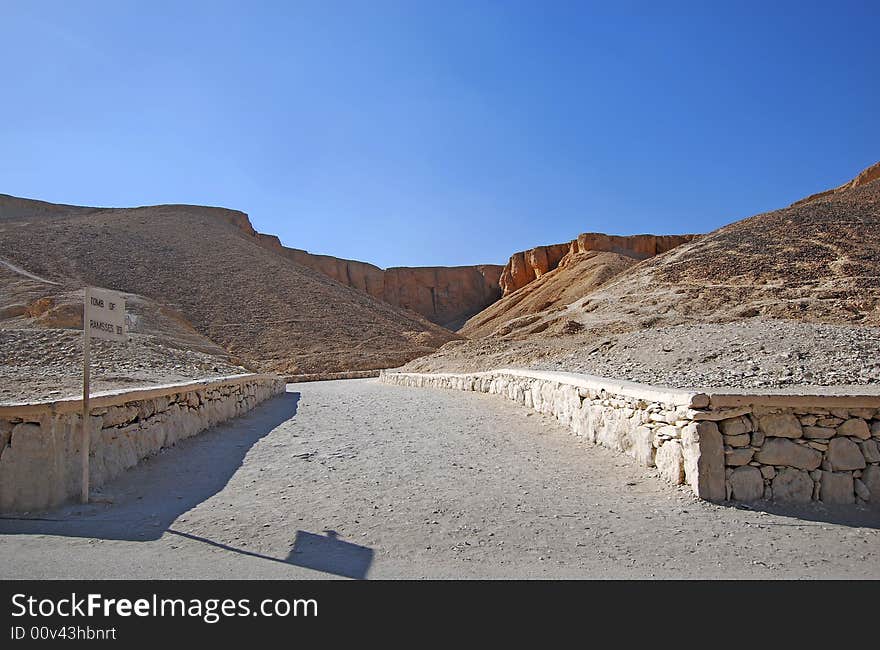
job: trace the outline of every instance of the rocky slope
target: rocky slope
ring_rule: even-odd
[[[511,294],[505,296],[466,322],[458,332],[469,338],[510,335],[515,332],[522,334],[532,332],[534,327],[542,327],[543,314],[564,309],[569,304],[596,289],[637,262],[634,258],[611,252],[587,251],[566,254],[556,267],[543,273],[538,280],[530,282]]]
[[[874,165],[849,183],[783,209],[746,218],[632,266],[561,309],[554,305],[528,318],[528,326],[495,332],[490,338],[447,345],[435,355],[418,360],[409,366],[414,369],[487,368],[503,364],[618,373],[629,364],[631,378],[650,377],[677,385],[691,381],[711,382],[714,375],[730,386],[751,385],[781,386],[838,383],[878,383],[876,357],[880,350],[876,326],[880,325],[880,165]],[[737,322],[752,333],[753,344],[784,356],[792,345],[808,355],[811,344],[823,350],[815,367],[796,363],[797,359],[772,364],[762,355],[739,359]],[[662,341],[675,355],[652,348],[652,341]],[[631,364],[638,341],[648,349],[638,351],[641,364]],[[668,343],[669,334],[657,334],[658,327],[679,337],[676,346]],[[826,353],[828,344],[844,354]],[[781,376],[781,368],[790,368],[793,374]],[[831,335],[822,326],[836,327]],[[717,324],[699,329],[696,324]],[[707,349],[719,351],[714,357]]]
[[[838,187],[815,194],[794,203],[792,207],[811,202],[821,198],[825,198],[850,189],[854,189],[873,182],[880,179],[880,161],[864,170],[852,180]]]
[[[503,296],[507,296],[541,277],[558,266],[566,256],[593,251],[611,252],[638,260],[642,260],[667,251],[679,245],[693,240],[698,235],[646,235],[618,236],[601,233],[583,233],[571,242],[546,246],[541,246],[513,254],[503,269],[499,283],[503,292]]]
[[[494,334],[504,336],[518,330],[518,334],[537,333],[546,328],[543,315],[564,309],[568,304],[597,289],[616,275],[640,260],[646,259],[694,239],[696,235],[680,235],[660,236],[652,235],[618,236],[595,233],[583,233],[571,242],[538,247],[514,254],[502,271],[500,282],[503,292],[501,299],[466,322],[460,332],[467,337],[479,337]],[[579,324],[573,323],[568,328],[578,328]]]
[[[394,267],[383,269],[368,263],[325,255],[316,255],[300,249],[284,247],[276,236],[254,232],[247,223],[250,232],[260,244],[287,257],[297,263],[314,269],[345,285],[361,290],[376,298],[394,306],[414,311],[432,322],[453,330],[457,329],[471,316],[497,300],[501,294],[499,283],[502,267],[498,265],[483,265],[448,267]]]
[[[187,333],[231,358],[241,360],[254,368],[291,374],[368,369],[398,365],[428,352],[457,336],[414,313],[399,309],[333,280],[257,243],[245,213],[218,208],[172,205],[124,209],[71,208],[0,195],[0,311],[0,327],[13,328],[53,326],[38,320],[59,307],[58,318],[74,301],[70,295],[85,284],[117,289],[145,300],[144,314],[165,314],[165,327],[175,322],[175,337]],[[27,314],[44,297],[53,303],[43,314]],[[76,317],[60,326],[76,327]]]

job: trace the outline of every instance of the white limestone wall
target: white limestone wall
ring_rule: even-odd
[[[247,412],[262,401],[286,390],[283,379],[270,375],[241,375],[212,380],[134,390],[99,393],[91,398],[90,427],[90,484],[96,487],[110,480],[148,456],[219,423]],[[0,513],[46,510],[78,497],[81,489],[81,400],[68,399],[59,401],[0,406]]]

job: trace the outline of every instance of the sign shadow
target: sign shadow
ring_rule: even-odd
[[[262,402],[246,414],[183,440],[142,461],[112,481],[95,491],[93,502],[86,504],[69,504],[46,513],[0,516],[0,534],[29,534],[136,541],[147,541],[159,539],[178,517],[221,491],[240,467],[246,455],[254,444],[296,414],[301,393],[287,392]]]

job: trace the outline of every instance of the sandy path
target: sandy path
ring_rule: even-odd
[[[51,281],[29,272],[3,259],[0,259],[0,264],[13,272],[25,277],[47,284],[58,285],[58,282]]]
[[[581,440],[551,421],[491,395],[386,386],[369,379],[289,385],[288,394],[265,403],[246,416],[183,443],[142,464],[101,491],[113,503],[69,507],[42,517],[53,521],[0,520],[0,578],[86,577],[91,578],[321,578],[337,574],[375,578],[412,577],[778,578],[805,577],[880,578],[880,513],[854,507],[834,514],[813,505],[801,512],[768,513],[707,504],[631,465],[629,459]]]

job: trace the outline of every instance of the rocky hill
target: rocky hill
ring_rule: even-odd
[[[447,345],[437,354],[414,362],[410,367],[424,369],[484,368],[510,364],[590,371],[678,385],[723,377],[726,382],[746,383],[745,375],[767,376],[765,386],[792,383],[860,383],[880,381],[880,335],[880,198],[880,163],[836,189],[816,194],[791,206],[738,221],[631,266],[561,308],[557,303],[527,318],[527,326],[497,330],[486,339]],[[806,367],[806,357],[821,355],[829,367]],[[742,325],[746,325],[754,351],[742,350]],[[733,358],[739,371],[732,376],[722,362]],[[828,327],[833,327],[834,350],[823,349],[830,337]],[[788,358],[788,363],[768,362],[772,355]],[[789,367],[790,375],[778,376],[779,367]],[[465,329],[484,318],[478,314]],[[662,341],[657,350],[650,341]],[[631,362],[637,352],[640,364]]]
[[[499,281],[504,297],[466,322],[459,332],[468,337],[480,337],[492,334],[505,335],[520,329],[519,334],[541,331],[547,326],[542,324],[544,312],[551,313],[565,308],[568,304],[593,291],[635,263],[671,249],[694,239],[696,235],[675,235],[663,236],[651,235],[617,236],[600,233],[583,233],[570,242],[538,247],[513,254],[503,270]],[[573,323],[569,328],[579,326]]]
[[[642,260],[667,251],[679,245],[693,240],[698,235],[644,235],[618,236],[601,233],[583,233],[570,242],[537,247],[513,254],[502,270],[499,283],[504,297],[509,295],[553,270],[569,255],[594,251],[610,252],[638,260]]]
[[[525,334],[543,326],[544,314],[566,309],[567,305],[596,289],[637,262],[633,257],[611,252],[587,251],[566,254],[555,268],[542,272],[539,278],[526,284],[519,289],[505,296],[467,321],[459,331],[464,337],[473,338],[493,335],[504,336],[515,332]]]
[[[356,370],[394,366],[431,351],[457,336],[411,312],[397,308],[334,280],[258,243],[245,213],[218,208],[172,205],[120,209],[61,206],[1,195],[0,204],[0,328],[36,328],[52,326],[39,320],[73,302],[71,294],[86,284],[120,290],[144,300],[145,312],[170,314],[148,334],[197,337],[205,349],[213,348],[254,368],[292,374]],[[53,304],[38,315],[43,298]],[[75,318],[60,327],[76,327]]]
[[[499,280],[503,268],[499,265],[482,265],[447,267],[394,267],[383,269],[368,263],[325,255],[316,255],[301,249],[284,247],[276,236],[254,232],[254,237],[264,246],[285,256],[299,264],[312,268],[343,284],[360,290],[391,305],[414,311],[432,322],[453,330],[458,329],[468,318],[496,301],[501,295]]]

